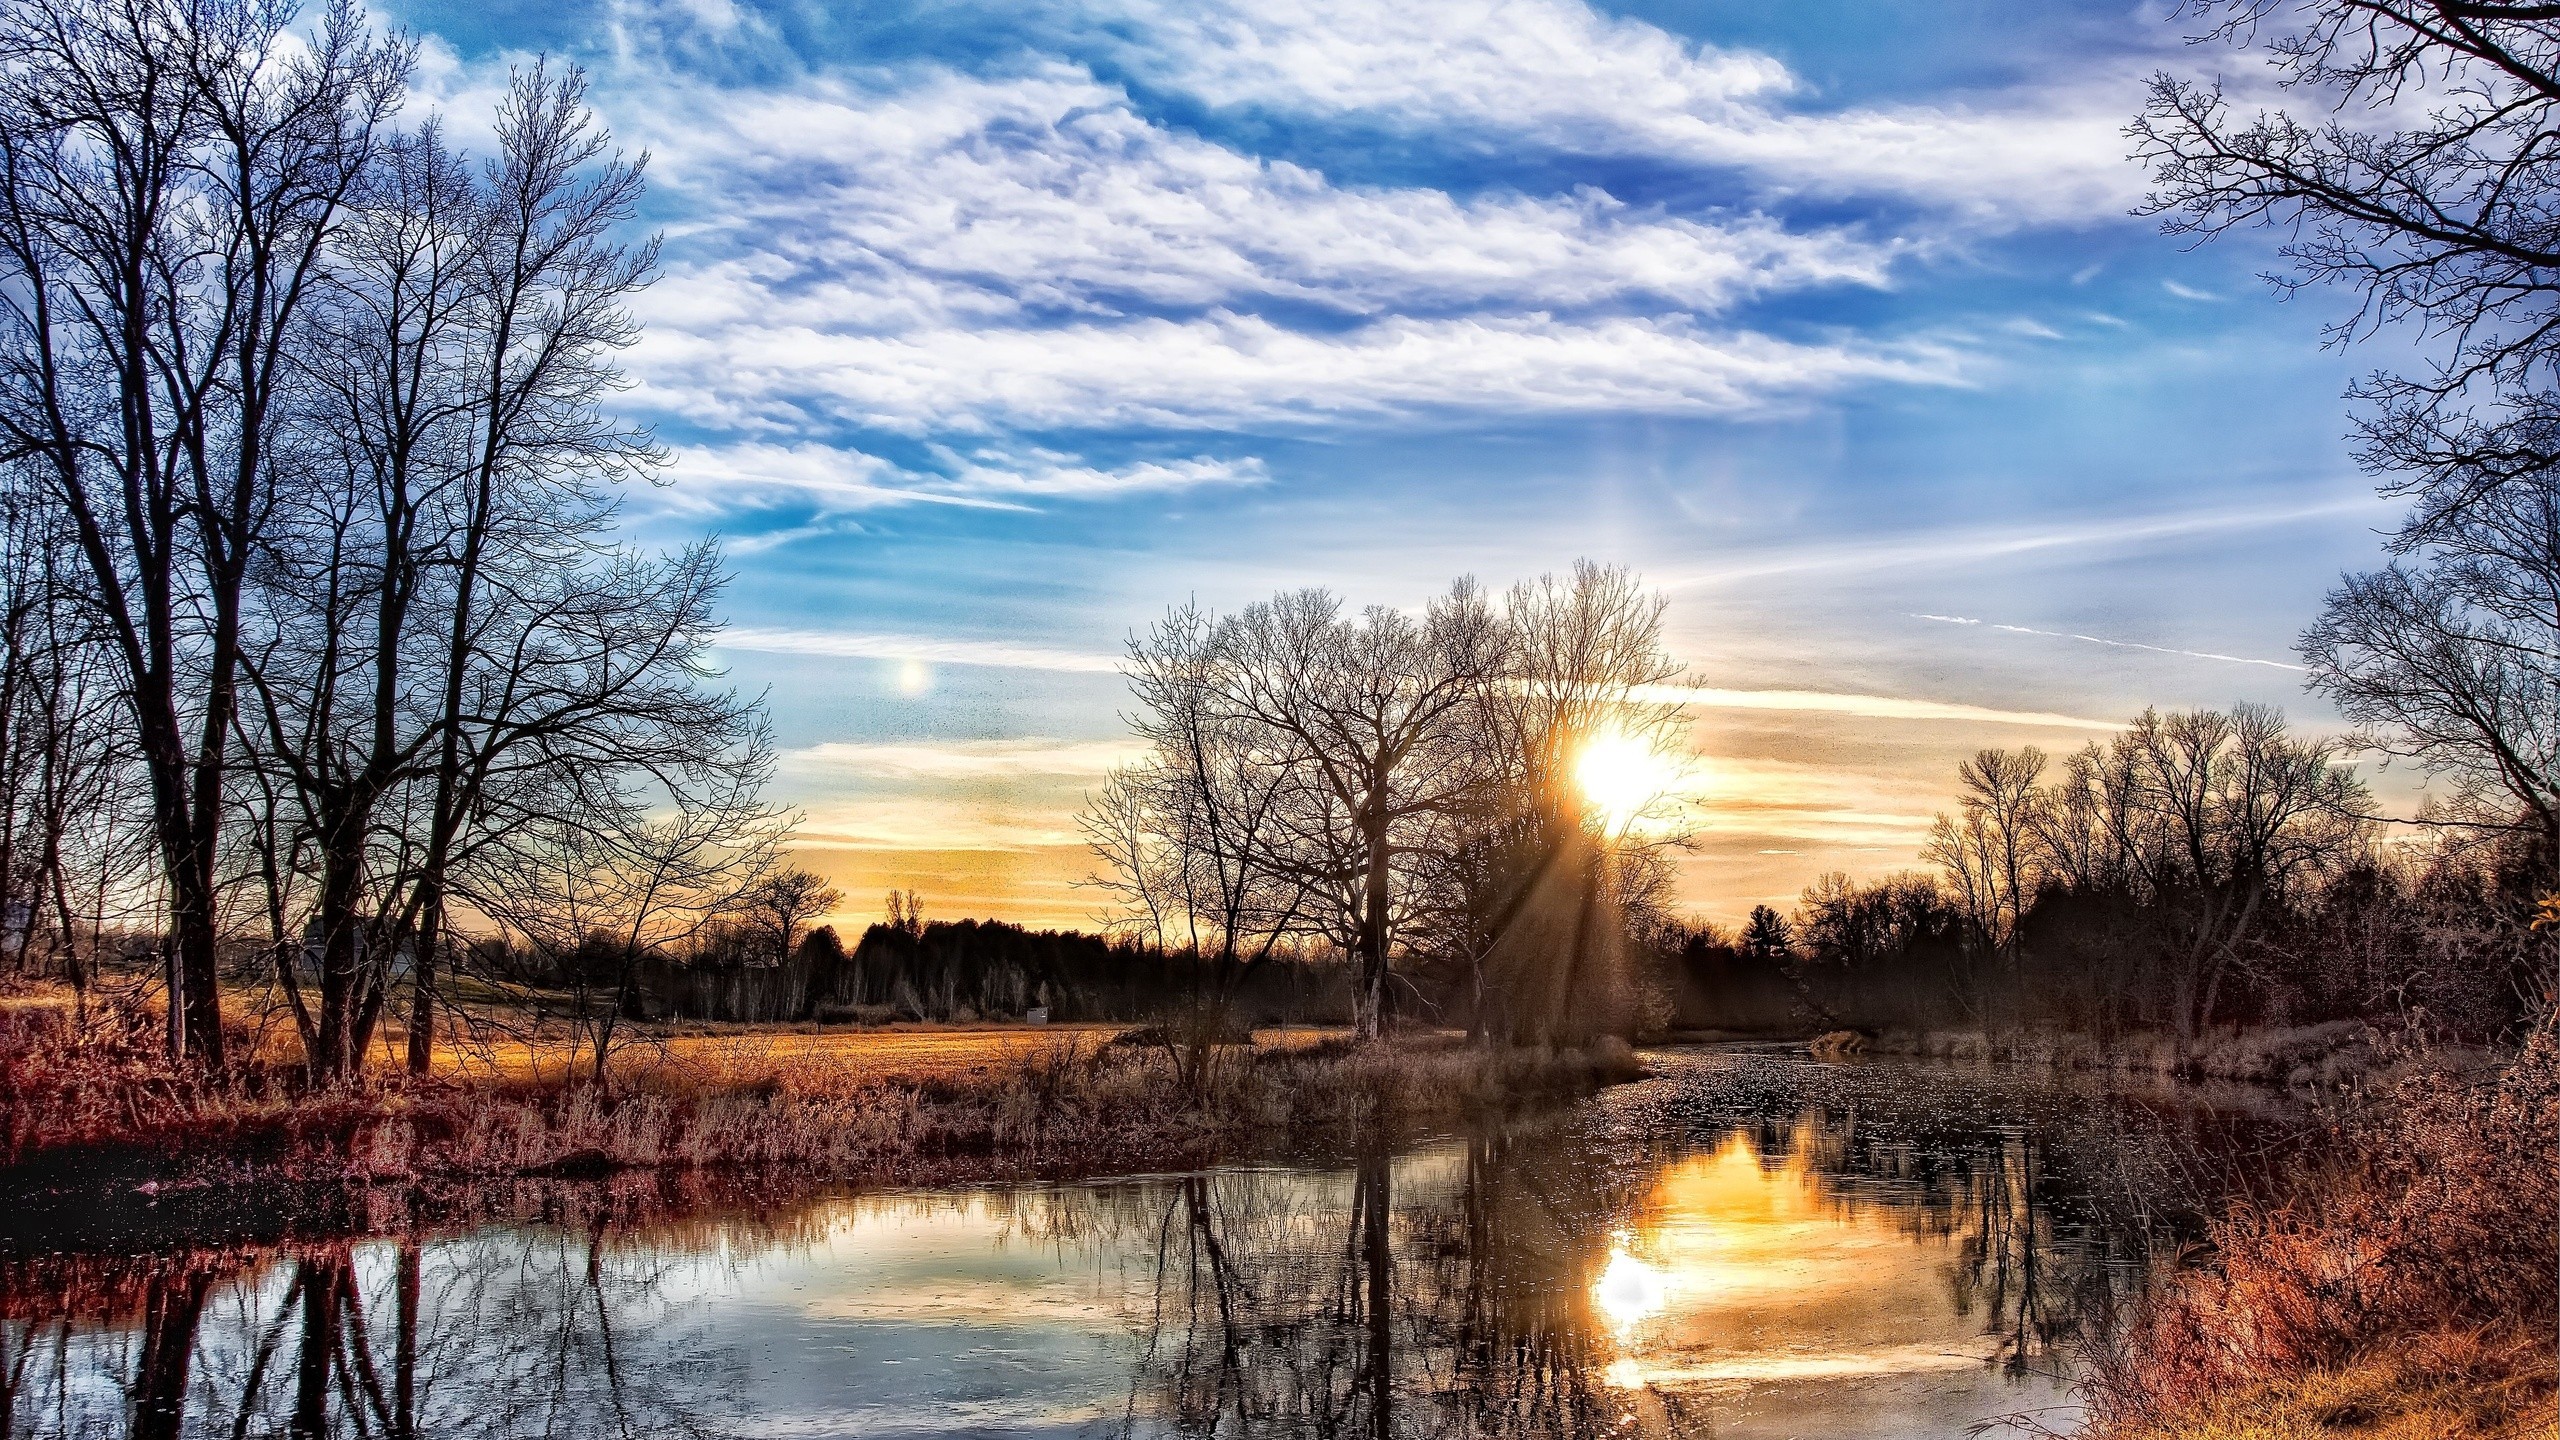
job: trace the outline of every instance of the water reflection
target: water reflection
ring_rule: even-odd
[[[2075,1094],[2006,1079],[1717,1056],[1677,1060],[1671,1075],[1562,1116],[1401,1151],[1373,1142],[1344,1166],[1271,1168],[1045,1188],[831,1198],[701,1215],[549,1201],[549,1220],[384,1236],[187,1246],[146,1253],[51,1252],[0,1262],[0,1436],[1089,1434],[1312,1435],[1639,1434],[1949,1436],[1988,1416],[2031,1410],[2065,1422],[2071,1348],[2162,1246],[2186,1235],[2244,1158],[2272,1132],[2267,1118],[2170,1098]]]
[[[13,1267],[0,1340],[6,1407],[0,1435],[85,1436],[503,1436],[541,1434],[683,1435],[727,1433],[734,1361],[700,1324],[675,1324],[685,1308],[664,1295],[656,1261],[594,1233],[490,1232],[429,1245],[415,1240],[298,1243],[285,1253],[190,1252],[176,1257]]]

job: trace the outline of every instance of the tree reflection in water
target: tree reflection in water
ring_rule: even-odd
[[[721,1381],[735,1362],[714,1347],[667,1285],[673,1268],[658,1258],[609,1243],[601,1227],[592,1231],[491,1230],[425,1247],[416,1239],[297,1242],[284,1251],[204,1251],[135,1260],[65,1257],[11,1267],[1,1279],[0,1372],[7,1376],[0,1436],[130,1436],[142,1440],[195,1436],[686,1436],[720,1434],[736,1388]]]
[[[1129,1433],[1411,1435],[1704,1433],[1754,1404],[1867,1406],[1877,1394],[1927,1414],[1925,1391],[1951,1376],[2016,1407],[2060,1403],[2080,1345],[2095,1336],[2156,1254],[2181,1244],[2232,1177],[2212,1160],[2267,1126],[2112,1099],[2047,1095],[2022,1115],[1944,1103],[1946,1096],[1795,1094],[1780,1090],[1738,1096],[1728,1119],[1710,1105],[1678,1139],[1580,1122],[1521,1125],[1393,1160],[1375,1146],[1330,1187],[1302,1173],[1234,1172],[1182,1180],[1159,1197],[1152,1277],[1127,1296],[1143,1346],[1122,1428]]]
[[[499,1213],[543,1217],[434,1234],[406,1221],[370,1239],[273,1239],[127,1255],[49,1254],[0,1263],[0,1437],[683,1435],[924,1423],[939,1407],[1028,1398],[1003,1416],[1092,1433],[1352,1436],[1955,1433],[1988,1414],[2060,1403],[2072,1355],[2156,1255],[2186,1239],[2267,1135],[2285,1127],[2238,1110],[2019,1085],[1714,1057],[1572,1111],[1400,1151],[1375,1134],[1346,1165],[1235,1169],[1185,1177],[740,1205],[734,1197],[621,1196],[584,1207],[544,1191]],[[779,1382],[748,1393],[749,1358]]]

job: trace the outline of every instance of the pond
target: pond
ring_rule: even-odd
[[[255,1195],[146,1198],[139,1214],[0,1221],[0,1436],[629,1436],[1710,1434],[1721,1437],[1951,1437],[2003,1416],[2068,1431],[2080,1344],[2153,1265],[2168,1264],[2234,1190],[2267,1173],[2306,1126],[2299,1108],[2268,1092],[2117,1086],[2029,1073],[1884,1062],[1832,1066],[1777,1051],[1662,1051],[1654,1077],[1564,1111],[1332,1161],[1031,1187],[854,1194],[690,1189],[662,1180],[525,1184],[425,1208],[413,1197],[355,1194],[316,1208]]]

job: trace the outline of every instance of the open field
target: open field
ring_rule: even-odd
[[[1122,1024],[1089,1024],[940,1026],[903,1024],[879,1027],[686,1026],[628,1031],[617,1039],[610,1067],[617,1076],[638,1082],[750,1080],[782,1069],[813,1066],[833,1069],[855,1084],[964,1084],[1059,1052],[1091,1052],[1134,1027]],[[536,1038],[510,1036],[443,1045],[437,1055],[437,1073],[465,1079],[558,1080],[581,1061],[592,1064],[592,1050],[578,1050],[564,1033]],[[1343,1028],[1293,1027],[1255,1031],[1255,1049],[1267,1053],[1301,1050],[1351,1033]],[[397,1068],[397,1060],[376,1055],[377,1068]],[[405,1036],[386,1049],[396,1057]]]
[[[617,1029],[609,1068],[618,1080],[709,1084],[754,1080],[783,1067],[819,1066],[839,1072],[848,1082],[915,1085],[966,1083],[1063,1049],[1093,1050],[1135,1027],[1126,1023],[1024,1024],[757,1025],[681,1022],[663,1025],[626,1023]],[[497,1023],[442,1028],[435,1054],[435,1075],[461,1081],[552,1084],[591,1071],[594,1054],[562,1019],[535,1019],[534,1006],[487,1010]],[[264,1065],[289,1068],[301,1062],[300,1048],[272,990],[245,985],[225,991],[230,1014],[272,1017],[250,1029],[238,1052]],[[47,984],[0,997],[0,1026],[70,1029],[74,999],[67,986]],[[1349,1035],[1346,1027],[1267,1027],[1253,1033],[1257,1051],[1293,1051]],[[403,1070],[407,1033],[401,1025],[385,1022],[369,1051],[369,1070],[379,1077]]]
[[[725,1027],[627,1033],[617,1039],[610,1067],[618,1077],[635,1081],[748,1077],[786,1067],[817,1066],[835,1069],[852,1082],[904,1084],[953,1083],[1011,1068],[1059,1047],[1094,1049],[1127,1028],[1115,1025],[1014,1026],[837,1028]],[[436,1073],[461,1079],[558,1080],[593,1061],[566,1033],[539,1037],[508,1036],[440,1046]],[[398,1061],[377,1055],[376,1068],[397,1069]],[[406,1037],[387,1047],[396,1058]]]

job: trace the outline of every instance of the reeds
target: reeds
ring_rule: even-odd
[[[1046,1177],[1201,1165],[1266,1150],[1342,1147],[1366,1136],[1441,1128],[1478,1111],[1576,1096],[1642,1072],[1631,1051],[1613,1040],[1583,1052],[1478,1047],[1426,1035],[1389,1043],[1219,1047],[1189,1078],[1164,1049],[1102,1045],[1094,1035],[1063,1035],[1039,1049],[992,1048],[986,1064],[917,1077],[884,1076],[818,1053],[738,1054],[718,1063],[648,1066],[610,1085],[558,1080],[372,1077],[364,1084],[306,1093],[289,1072],[243,1071],[214,1080],[171,1072],[148,1042],[148,1022],[129,1016],[75,1037],[56,1027],[0,1027],[0,1110],[8,1163],[110,1149],[154,1168],[204,1173],[256,1169],[315,1178],[437,1182],[510,1175],[587,1175],[647,1167],[757,1171],[834,1180]]]
[[[2095,1372],[2093,1397],[2104,1434],[2121,1437],[2223,1437],[2325,1433],[2319,1425],[2371,1434],[2439,1437],[2552,1435],[2555,1369],[2551,1338],[2560,1320],[2560,1050],[2547,1027],[2500,1076],[2471,1081],[2431,1072],[2403,1080],[2377,1110],[2342,1127],[2335,1161],[2277,1202],[2240,1206],[2213,1227],[2214,1265],[2173,1278],[2147,1298]]]

